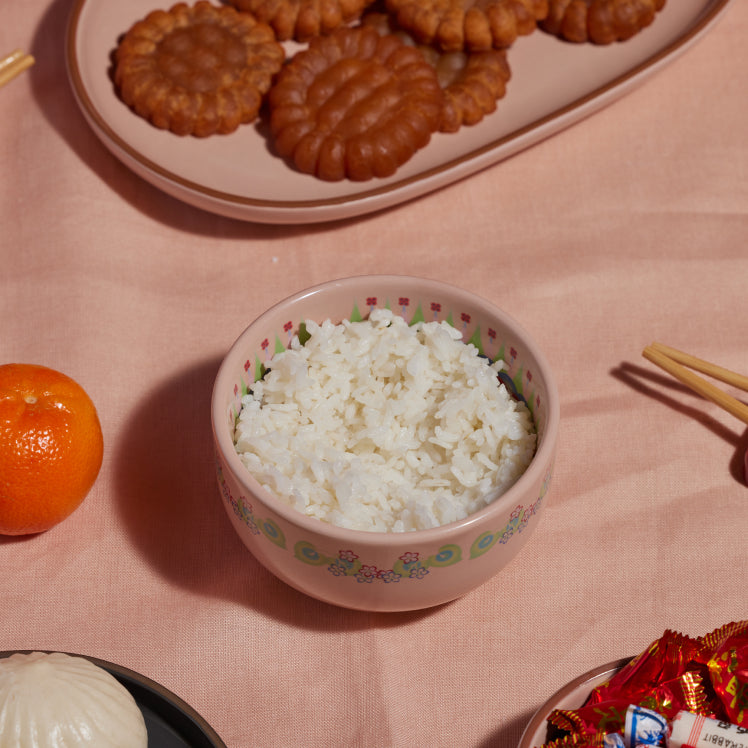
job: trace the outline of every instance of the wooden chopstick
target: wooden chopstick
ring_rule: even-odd
[[[713,378],[731,385],[748,392],[748,376],[739,374],[717,365],[671,347],[657,342],[653,342],[650,347],[662,353],[672,359],[692,369],[708,375]]]
[[[35,60],[33,56],[24,52],[19,49],[17,49],[0,59],[0,87],[2,87],[34,64]]]
[[[696,374],[663,351],[675,350],[661,344],[654,343],[646,347],[642,353],[644,357],[667,372],[697,393],[716,404],[748,425],[748,405],[731,396],[711,383]],[[720,376],[714,378],[726,381],[723,377],[726,373],[731,378],[730,385],[739,380],[743,384],[735,384],[743,390],[746,378],[710,363],[676,351],[680,360],[686,359],[697,364],[693,368],[713,376],[716,371]]]

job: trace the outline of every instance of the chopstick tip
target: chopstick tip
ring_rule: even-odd
[[[31,54],[25,53],[22,50],[18,49],[0,60],[0,87],[9,82],[29,68],[35,63],[35,59]]]

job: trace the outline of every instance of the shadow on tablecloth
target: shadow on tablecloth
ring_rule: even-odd
[[[378,614],[345,610],[309,598],[281,582],[261,566],[238,538],[221,503],[214,468],[210,413],[210,399],[220,360],[213,358],[177,372],[154,387],[138,401],[126,422],[114,451],[114,485],[123,524],[136,548],[159,575],[175,585],[207,598],[220,598],[255,609],[271,617],[309,629],[341,631],[399,626],[428,616],[441,608],[410,613]]]
[[[533,717],[534,712],[530,711],[511,720],[490,734],[483,740],[474,747],[476,748],[516,748],[527,725]]]
[[[713,418],[705,411],[702,399],[689,388],[671,377],[624,361],[616,368],[611,371],[611,375],[637,392],[674,410],[681,413],[686,417],[698,421],[714,434],[735,448],[728,465],[729,473],[738,483],[745,484],[748,478],[745,474],[744,456],[748,447],[748,429],[741,431],[740,422],[735,419],[736,429],[732,430]],[[695,406],[686,405],[682,400],[669,396],[668,391],[695,398]]]

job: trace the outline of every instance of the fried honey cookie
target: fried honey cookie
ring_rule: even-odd
[[[440,123],[443,95],[434,69],[418,50],[393,35],[381,35],[371,27],[345,28],[312,40],[308,48],[298,53],[284,66],[268,96],[270,132],[278,155],[291,160],[300,171],[328,181],[350,180],[359,181],[390,176],[419,149],[427,145]]]
[[[495,111],[499,100],[504,97],[510,73],[506,52],[502,50],[489,50],[484,52],[454,52],[440,54],[435,64],[440,82],[443,87],[445,99],[440,127],[441,132],[456,132],[461,126],[478,124],[486,115]]]
[[[291,40],[306,42],[317,36],[329,33],[358,19],[370,0],[228,0],[237,9],[251,13],[259,20],[269,24],[274,30],[278,39],[282,41]]]
[[[201,0],[192,7],[180,2],[167,11],[156,10],[134,24],[121,40],[115,52],[114,80],[123,101],[155,126],[178,134],[205,137],[216,133],[227,134],[256,119],[264,96],[269,89],[274,75],[282,66],[286,54],[269,26],[229,6],[216,7],[206,0]]]
[[[511,74],[505,50],[489,50],[485,52],[441,52],[431,45],[416,44],[411,35],[397,28],[390,15],[379,12],[368,12],[362,18],[361,25],[374,27],[380,34],[393,33],[403,39],[406,44],[415,45],[437,72],[437,77],[444,94],[444,99],[439,130],[443,132],[457,132],[462,125],[476,125],[486,115],[496,110],[498,101],[506,95],[506,86]]]
[[[666,0],[550,0],[548,16],[539,24],[543,30],[567,41],[579,43],[589,42],[603,45],[627,40],[652,23],[656,15],[665,5]]]
[[[548,11],[548,0],[386,0],[387,10],[395,16],[398,25],[413,34],[418,42],[433,45],[444,51],[484,51],[509,47],[519,36],[529,34],[535,30],[538,22],[544,18]]]

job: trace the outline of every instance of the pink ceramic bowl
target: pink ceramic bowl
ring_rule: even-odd
[[[526,543],[537,524],[551,480],[559,423],[559,400],[554,379],[543,354],[516,321],[495,306],[467,291],[437,281],[399,276],[362,276],[329,282],[294,295],[266,311],[241,334],[224,359],[215,382],[212,401],[212,419],[218,481],[223,505],[238,535],[256,558],[277,577],[307,595],[339,606],[370,611],[397,611],[421,609],[451,601],[480,585],[508,564]],[[447,320],[493,361],[499,355],[507,362],[507,386],[528,403],[538,432],[538,448],[526,472],[507,492],[480,511],[464,519],[438,528],[402,533],[383,533],[348,530],[305,516],[278,500],[247,471],[234,449],[233,432],[242,397],[278,351],[283,350],[304,320],[340,322],[343,318],[362,319],[374,307],[388,307],[409,320]]]

